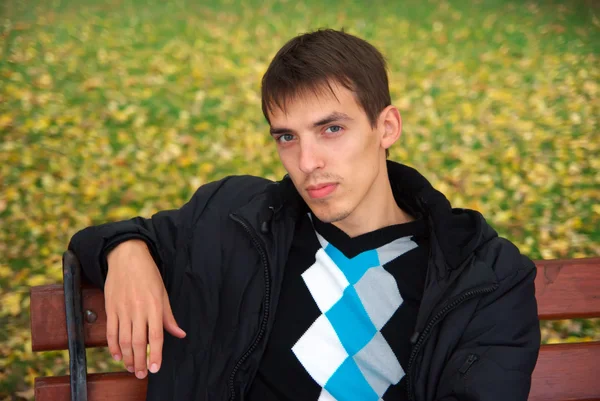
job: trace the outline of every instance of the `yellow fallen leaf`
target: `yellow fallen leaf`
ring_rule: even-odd
[[[22,294],[15,292],[10,292],[3,295],[0,301],[2,314],[9,314],[13,316],[18,316],[21,312],[21,306]]]
[[[123,219],[133,218],[133,217],[137,216],[137,210],[131,207],[127,206],[122,206],[120,207],[114,208],[110,210],[107,214],[107,217],[112,220]]]

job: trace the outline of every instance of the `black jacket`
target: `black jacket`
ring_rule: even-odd
[[[283,273],[297,218],[306,208],[288,177],[278,182],[247,176],[232,176],[200,187],[188,203],[176,210],[159,212],[149,219],[141,218],[89,227],[77,233],[68,245],[80,259],[86,277],[102,289],[104,284],[107,252],[123,240],[138,238],[146,241],[160,269],[177,322],[187,333],[186,339],[177,339],[165,332],[162,368],[157,374],[150,374],[147,400],[243,400],[256,372],[271,330],[281,288]],[[406,200],[409,207],[424,214],[429,222],[431,246],[426,285],[413,339],[413,348],[407,372],[409,396],[418,401],[458,401],[479,400],[518,401],[527,399],[540,345],[540,331],[534,292],[535,265],[507,240],[499,237],[477,211],[452,208],[445,197],[414,169],[388,161],[389,176],[395,194]]]

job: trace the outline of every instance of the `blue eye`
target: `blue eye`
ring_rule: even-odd
[[[342,127],[334,125],[329,127],[324,131],[327,133],[336,133],[341,131]]]
[[[291,134],[283,134],[277,138],[277,141],[281,143],[286,143],[292,141],[294,138],[295,137]]]

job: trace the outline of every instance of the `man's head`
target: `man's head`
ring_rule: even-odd
[[[262,108],[277,144],[278,152],[282,162],[299,192],[313,212],[323,221],[335,222],[343,220],[359,209],[375,203],[385,185],[389,186],[385,161],[389,147],[398,139],[401,129],[399,112],[391,104],[385,60],[379,51],[367,42],[344,32],[329,30],[322,30],[299,36],[291,40],[276,54],[262,80]]]

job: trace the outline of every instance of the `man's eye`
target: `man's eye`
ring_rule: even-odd
[[[327,133],[336,133],[340,131],[341,131],[342,127],[338,126],[331,126],[324,131]]]
[[[291,134],[283,134],[277,138],[277,141],[281,143],[286,143],[292,141],[294,138],[295,137]]]

